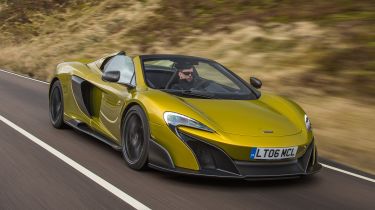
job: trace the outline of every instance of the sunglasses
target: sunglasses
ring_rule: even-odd
[[[183,74],[187,76],[191,76],[193,72],[189,71],[184,71],[186,72],[182,71]]]

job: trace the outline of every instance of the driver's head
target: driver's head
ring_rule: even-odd
[[[178,72],[178,76],[180,81],[185,81],[189,82],[193,81],[194,77],[193,71],[194,73],[193,65],[189,63],[178,62],[180,63],[176,63],[175,66]]]

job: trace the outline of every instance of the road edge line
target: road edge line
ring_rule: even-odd
[[[0,121],[1,121],[18,132],[26,137],[33,142],[41,147],[73,168],[99,185],[117,197],[133,207],[137,209],[142,209],[146,210],[151,208],[146,206],[132,197],[113,185],[97,175],[75,161],[57,150],[52,147],[25,130],[15,124],[1,115],[0,116]]]
[[[375,179],[374,179],[364,176],[354,173],[338,168],[325,164],[321,163],[323,167],[324,166],[326,168],[342,173],[355,177],[371,182],[375,183]]]
[[[48,82],[36,79],[26,76],[16,73],[8,71],[1,69],[0,70],[0,71],[6,73],[20,77],[34,81],[45,84],[51,84],[49,83]]]

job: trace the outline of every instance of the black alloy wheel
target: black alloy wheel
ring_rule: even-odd
[[[133,169],[138,170],[145,168],[147,162],[148,156],[149,132],[149,128],[146,115],[140,106],[132,106],[126,114],[125,119],[123,123],[122,130],[122,138],[123,148],[122,150],[123,156],[128,165]]]
[[[62,91],[60,81],[55,81],[57,82],[54,82],[51,88],[49,100],[49,108],[50,118],[52,125],[56,128],[64,128],[65,124],[63,120],[64,110]]]

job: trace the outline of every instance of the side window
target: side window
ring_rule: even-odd
[[[120,71],[121,75],[119,81],[119,83],[123,83],[135,85],[135,74],[134,65],[132,60],[130,57],[123,55],[117,55],[113,57],[105,64],[105,65],[103,69],[104,72],[111,71]]]

